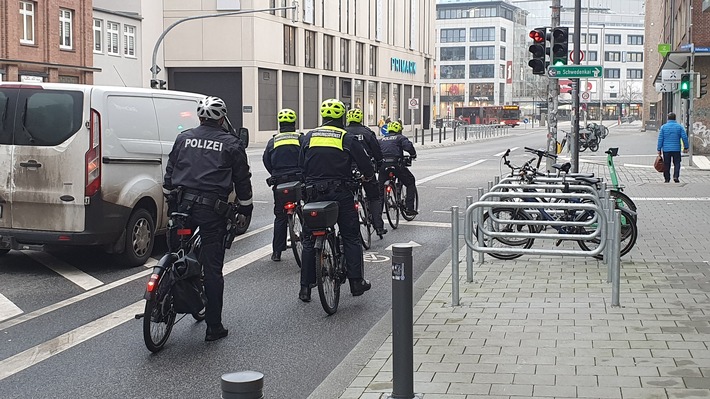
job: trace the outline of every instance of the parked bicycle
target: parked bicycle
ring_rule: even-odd
[[[345,283],[347,276],[346,266],[342,238],[339,231],[335,226],[337,222],[339,209],[339,203],[335,201],[308,202],[303,208],[304,221],[311,231],[314,241],[316,276],[316,283],[321,304],[325,312],[329,315],[336,313],[338,308],[340,296],[340,286]]]
[[[407,195],[406,188],[396,175],[396,167],[390,166],[384,170],[388,177],[384,184],[384,195],[383,202],[388,221],[390,225],[393,229],[397,229],[399,222],[400,213],[405,220],[410,221],[414,220],[416,215],[406,213],[406,203]],[[400,166],[408,167],[412,165],[412,157],[405,155],[400,161]],[[414,202],[414,209],[418,210],[418,195],[415,195]]]
[[[303,201],[302,191],[303,187],[303,183],[299,181],[295,181],[279,184],[276,188],[276,198],[279,203],[283,204],[284,211],[287,215],[290,246],[293,252],[297,264],[300,269],[302,263],[303,241],[303,215],[302,211]]]

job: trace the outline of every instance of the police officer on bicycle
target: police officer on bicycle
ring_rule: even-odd
[[[263,164],[271,176],[267,181],[275,190],[277,185],[288,182],[303,180],[298,163],[301,144],[304,136],[296,131],[295,123],[297,118],[295,110],[285,108],[278,112],[279,132],[268,142],[263,155]],[[285,251],[287,246],[287,240],[288,220],[283,208],[284,204],[279,203],[274,192],[274,211],[275,217],[271,261],[281,261],[281,252]]]
[[[375,163],[378,166],[382,164],[383,157],[381,148],[374,132],[369,128],[362,124],[363,116],[362,110],[356,108],[348,111],[346,117],[348,125],[345,129],[348,133],[352,134],[359,140],[370,157]],[[369,208],[373,217],[373,226],[380,237],[388,232],[384,227],[384,223],[381,212],[374,212],[378,209],[382,209],[381,191],[376,180],[373,179],[362,184],[368,201]]]
[[[416,158],[416,151],[413,144],[408,138],[401,134],[402,130],[402,126],[400,122],[394,121],[388,124],[388,136],[379,139],[381,148],[383,155],[383,163],[379,171],[379,180],[380,192],[382,192],[384,184],[388,177],[385,169],[390,166],[394,166],[396,175],[407,189],[406,203],[405,204],[406,208],[405,212],[409,215],[413,216],[419,214],[414,207],[414,203],[417,192],[415,182],[415,178],[409,169],[405,166],[401,164],[405,151],[409,153],[412,159]]]
[[[359,235],[359,222],[352,192],[352,166],[354,162],[366,180],[374,178],[374,169],[368,155],[357,138],[345,131],[343,118],[346,112],[344,104],[337,99],[329,99],[322,102],[320,110],[323,121],[322,125],[306,134],[301,150],[299,161],[306,185],[306,193],[308,201],[339,201],[339,211],[337,223],[342,236],[350,289],[353,296],[359,296],[371,288],[371,284],[364,279],[363,252]],[[311,287],[316,282],[314,241],[309,228],[304,225],[303,234],[303,258],[301,272],[301,286],[298,298],[305,302],[311,301]]]
[[[251,177],[246,152],[240,140],[222,127],[227,111],[224,101],[216,97],[205,97],[198,103],[197,114],[200,119],[200,126],[179,134],[169,156],[163,187],[168,198],[169,208],[189,215],[189,225],[200,228],[201,246],[198,259],[203,268],[205,293],[207,298],[206,319],[207,327],[205,341],[212,341],[228,336],[228,330],[222,325],[222,315],[224,280],[222,272],[225,252],[225,237],[227,233],[227,215],[230,209],[227,202],[232,190],[236,191],[240,214],[249,217],[253,211]]]

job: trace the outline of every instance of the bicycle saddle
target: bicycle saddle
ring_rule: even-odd
[[[556,163],[552,165],[553,168],[561,171],[567,173],[569,173],[570,167],[571,169],[571,163],[569,162],[565,162],[567,163],[559,164],[561,163]]]
[[[584,183],[591,185],[595,185],[601,182],[603,180],[602,179],[595,177],[594,178],[592,173],[592,177],[586,176],[582,176],[568,175],[568,177],[572,177],[576,181]]]

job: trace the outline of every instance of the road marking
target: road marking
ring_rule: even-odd
[[[507,150],[496,154],[493,155],[496,157],[501,157],[509,150]],[[512,152],[518,149],[520,147],[514,147],[510,149],[508,149]]]
[[[37,310],[0,323],[0,331],[1,331],[52,312],[102,293],[125,284],[149,275],[153,270],[144,270],[124,278],[83,293]],[[237,237],[235,242],[250,236],[274,227],[271,225],[262,227],[251,232],[246,233]],[[152,259],[144,265],[147,268],[152,268],[159,261]]]
[[[0,321],[8,319],[23,313],[23,311],[11,301],[6,297],[0,293]]]
[[[411,221],[401,225],[405,226],[410,225],[415,226],[430,227],[445,228],[449,228],[451,227],[450,223],[433,222],[419,221]],[[450,211],[445,211],[445,213],[450,213]],[[441,212],[439,211],[433,211],[436,212]]]
[[[247,232],[241,235],[236,237],[233,242],[237,242],[238,241],[252,236],[273,228],[273,224],[271,225],[263,226],[263,227]]]
[[[435,213],[449,214],[452,212],[450,211],[444,211],[440,210],[436,210],[432,212]]]
[[[146,302],[140,300],[117,311],[86,324],[50,340],[19,353],[4,360],[0,361],[0,381],[22,371],[47,359],[112,329],[124,323],[134,319],[135,315],[143,311]],[[231,261],[225,264],[224,275],[231,273],[270,253],[271,243]]]
[[[710,197],[647,197],[645,198],[632,198],[633,201],[710,201]]]
[[[621,166],[625,167],[629,167],[646,168],[653,168],[653,166],[651,165],[647,165],[631,164],[625,163]]]
[[[460,188],[456,187],[447,186],[444,186],[440,187],[435,187],[436,189],[451,190],[457,190]]]
[[[472,167],[482,163],[486,161],[485,158],[466,165],[446,171],[421,179],[416,184],[422,184],[427,182],[449,174],[453,173]]]
[[[54,257],[48,253],[33,251],[22,251],[25,255],[47,267],[85,290],[90,290],[104,284],[104,283],[90,275],[67,263]]]

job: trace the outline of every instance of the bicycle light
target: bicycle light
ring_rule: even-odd
[[[285,209],[287,210],[291,210],[295,208],[296,207],[295,203],[291,202],[287,202],[284,206]]]
[[[191,229],[178,229],[177,231],[177,235],[180,236],[187,236],[191,235],[192,232]]]
[[[311,217],[316,217],[318,216],[318,212],[316,211],[311,211],[310,214]]]
[[[158,274],[152,274],[147,285],[147,291],[152,293],[156,286],[156,284],[159,279],[160,278]]]

